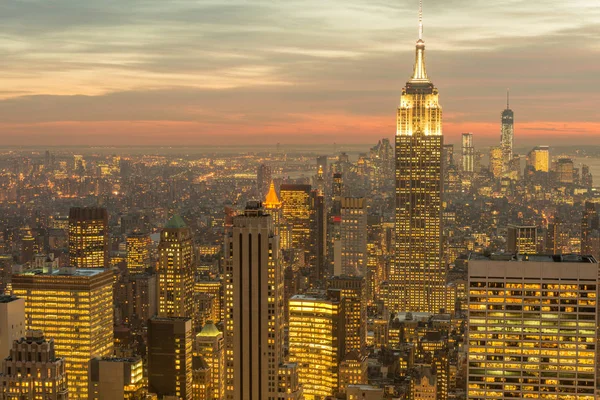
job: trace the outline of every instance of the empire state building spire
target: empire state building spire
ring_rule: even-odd
[[[412,74],[411,82],[429,82],[426,71],[425,64],[425,45],[423,39],[423,19],[422,4],[422,0],[421,0],[419,10],[419,38],[416,45],[416,55],[413,76]]]

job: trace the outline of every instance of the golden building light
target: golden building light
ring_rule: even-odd
[[[150,268],[150,256],[151,240],[149,235],[140,233],[136,233],[127,236],[126,243],[127,256],[126,260],[127,264],[127,268],[130,274],[144,273],[149,266]]]
[[[442,109],[439,103],[438,90],[427,76],[425,65],[425,44],[422,38],[422,8],[419,10],[419,39],[416,45],[416,58],[412,77],[403,88],[397,115],[396,154],[395,262],[390,271],[390,282],[387,299],[387,306],[392,311],[438,312],[444,307],[445,297],[446,270],[442,258],[441,198],[443,189],[442,156],[443,141],[442,130]]]
[[[13,292],[17,297],[24,298],[27,328],[44,332],[45,336],[54,340],[57,356],[65,358],[69,392],[69,399],[88,400],[88,363],[91,358],[109,356],[113,355],[113,271],[98,269],[76,269],[72,267],[66,267],[48,272],[36,270],[13,276]]]
[[[108,214],[105,208],[88,208],[72,207],[69,212],[69,259],[70,265],[79,268],[108,268]]]

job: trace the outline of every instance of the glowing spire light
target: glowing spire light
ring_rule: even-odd
[[[510,109],[509,104],[509,88],[507,88],[507,108],[505,109]]]
[[[416,58],[415,62],[413,75],[410,82],[429,82],[426,71],[425,66],[425,54],[424,56],[425,45],[423,39],[423,21],[422,4],[422,0],[420,0],[419,13],[419,38],[417,42],[416,51]]]

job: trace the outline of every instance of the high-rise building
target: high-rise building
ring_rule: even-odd
[[[503,157],[502,148],[499,146],[494,146],[490,148],[489,155],[489,170],[494,178],[500,178],[503,173],[503,163],[502,165],[503,160],[502,155]]]
[[[26,325],[25,322],[25,299],[9,295],[0,295],[0,360],[4,360],[9,354],[13,347],[14,341],[19,339],[25,336]]]
[[[298,365],[298,378],[303,387],[305,399],[310,400],[324,399],[335,394],[338,388],[339,373],[338,366],[341,360],[340,347],[343,325],[341,312],[340,291],[330,291],[327,296],[323,294],[295,295],[289,300],[289,361]]]
[[[468,275],[469,279],[468,344],[468,399],[479,400],[497,398],[510,399],[538,398],[595,399],[598,347],[596,323],[598,316],[598,263],[592,256],[497,255],[488,257],[472,256],[469,262]]]
[[[192,400],[192,372],[193,336],[192,319],[184,317],[154,317],[149,320],[148,329],[148,391],[162,399],[165,396],[172,396],[179,399]]]
[[[227,398],[237,400],[252,400],[277,399],[278,383],[278,369],[283,359],[283,274],[280,257],[278,236],[274,235],[272,217],[265,213],[260,202],[248,202],[244,213],[233,218],[233,226],[230,234],[225,237],[226,276],[225,291],[225,331],[227,379],[226,384]]]
[[[549,172],[550,162],[549,146],[536,146],[528,153],[527,158],[527,165],[531,167],[533,170],[543,172]]]
[[[474,172],[474,161],[475,153],[474,155],[473,137],[473,133],[462,133],[462,170],[465,172]]]
[[[335,274],[340,274],[356,276],[365,276],[367,263],[367,207],[365,198],[360,198],[342,197],[340,210],[341,220],[339,228],[341,247],[341,256],[340,260],[334,260],[335,265],[334,270]]]
[[[565,157],[561,157],[556,161],[555,168],[558,183],[565,184],[573,184],[575,175],[574,170],[574,164],[572,159]]]
[[[64,358],[57,357],[53,339],[46,340],[41,331],[28,331],[27,334],[17,340],[13,341],[9,355],[3,359],[2,372],[0,376],[0,399],[5,400],[34,400],[38,399],[49,400],[66,400],[73,397],[68,396],[67,377]]]
[[[299,249],[304,249],[307,254],[309,252],[311,227],[311,186],[299,184],[282,184],[280,188],[280,193],[282,204],[282,216],[285,221],[291,225],[291,247]]]
[[[89,360],[94,357],[112,356],[113,352],[113,271],[98,269],[76,269],[72,267],[65,267],[58,270],[48,271],[34,270],[13,276],[13,294],[24,299],[27,329],[41,331],[55,342],[56,356],[65,358],[68,377],[69,399],[88,399],[88,378]]]
[[[334,276],[327,281],[327,289],[340,291],[341,313],[344,323],[341,331],[340,344],[340,350],[342,357],[352,351],[356,351],[358,355],[361,359],[366,356],[366,339],[367,329],[366,325],[367,317],[366,290],[366,281],[364,277],[344,276]]]
[[[108,214],[105,208],[85,208],[75,207],[70,209],[69,214],[69,262],[71,266],[78,268],[108,268]]]
[[[142,359],[140,356],[131,358],[101,357],[94,358],[90,360],[89,374],[89,400],[111,400],[115,399],[134,400],[141,400],[145,399],[146,392],[143,377],[143,364]]]
[[[507,229],[507,250],[509,253],[528,254],[537,254],[537,230],[536,226],[529,226],[509,225]]]
[[[327,264],[327,213],[324,194],[317,190],[311,191],[310,202],[311,206],[310,211],[310,231],[309,256],[308,263],[313,269],[313,274],[317,279],[322,280],[326,276]]]
[[[508,172],[510,169],[510,163],[513,158],[514,130],[514,113],[509,106],[509,102],[508,91],[507,93],[507,105],[501,116],[501,141],[500,145],[502,156],[502,172]]]
[[[590,254],[600,259],[600,203],[585,201],[581,224],[581,240],[582,254]]]
[[[262,199],[268,192],[270,183],[272,182],[272,170],[270,166],[264,164],[260,164],[257,170],[257,184],[258,196]]]
[[[175,215],[167,223],[161,233],[158,249],[158,281],[159,296],[158,315],[162,317],[193,317],[194,276],[192,235],[190,230],[179,215]]]
[[[212,321],[208,321],[201,331],[196,337],[195,342],[195,353],[200,356],[209,368],[209,372],[210,376],[209,380],[210,384],[208,389],[209,391],[207,398],[216,400],[223,399],[225,394],[225,351],[223,333],[219,331]]]
[[[127,258],[127,269],[131,274],[144,273],[150,266],[150,254],[151,240],[149,235],[140,233],[135,233],[127,236],[126,242]]]
[[[427,76],[425,65],[425,44],[422,38],[422,18],[419,20],[419,38],[416,45],[416,58],[412,77],[403,89],[397,116],[396,155],[395,261],[390,273],[390,281],[387,306],[393,311],[437,312],[444,307],[445,296],[446,270],[442,257],[441,201],[443,184],[442,157],[443,138],[442,133],[442,109],[439,103],[438,90]]]

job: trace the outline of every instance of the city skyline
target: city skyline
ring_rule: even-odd
[[[1,4],[0,46],[5,62],[0,80],[0,136],[6,145],[44,144],[97,145],[163,145],[175,142],[193,144],[300,143],[307,139],[317,143],[367,143],[382,136],[393,137],[394,111],[403,82],[401,72],[410,69],[416,14],[415,1],[392,2],[387,0],[368,2],[354,0],[345,2],[227,3],[211,2],[170,4],[168,8],[158,2],[133,2],[125,9],[119,3],[83,4],[67,1],[44,4],[38,2]],[[594,115],[596,102],[594,64],[600,53],[596,40],[600,18],[600,6],[588,0],[565,4],[552,0],[543,6],[517,0],[508,5],[466,1],[441,2],[432,0],[425,3],[425,37],[430,44],[431,70],[446,98],[444,131],[449,143],[458,143],[462,132],[473,132],[477,145],[488,145],[497,141],[506,88],[511,87],[511,107],[515,112],[515,146],[580,142],[600,143],[594,136],[600,126]]]

